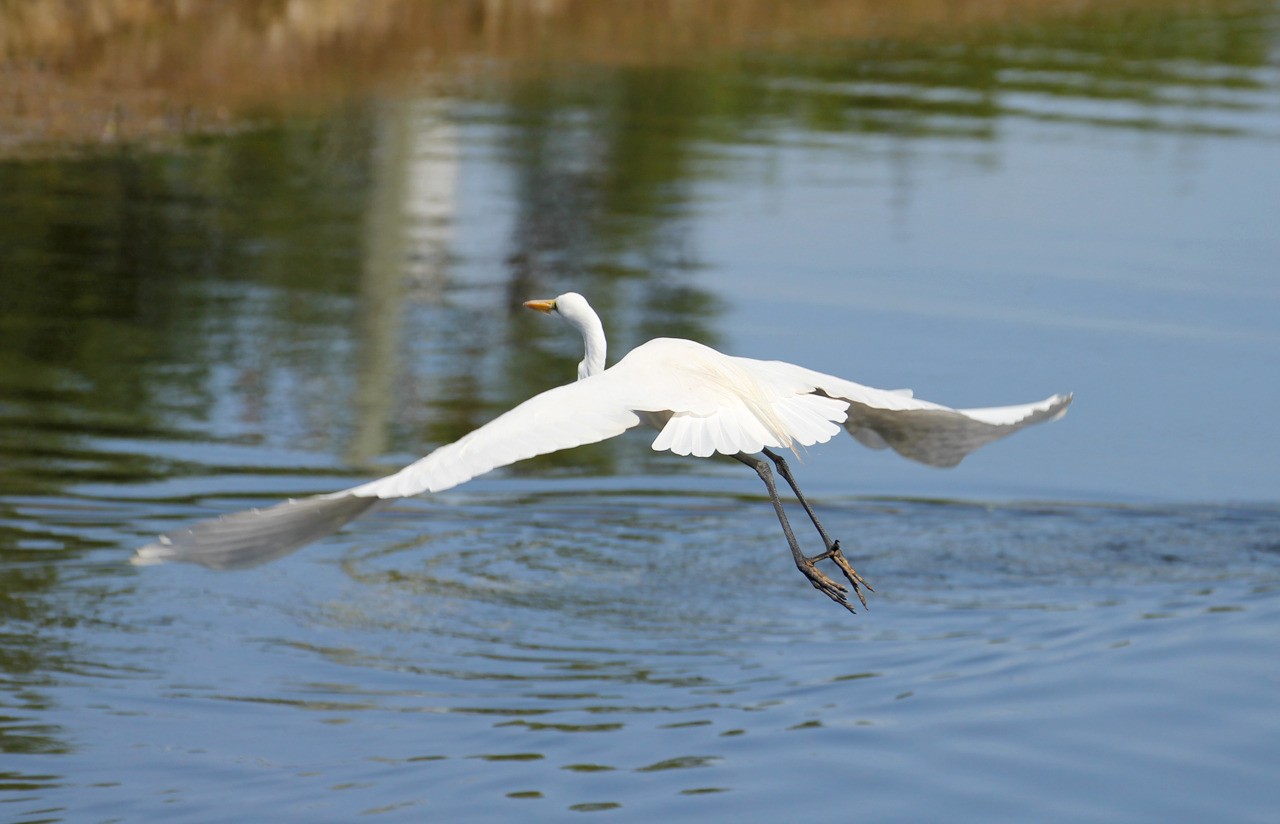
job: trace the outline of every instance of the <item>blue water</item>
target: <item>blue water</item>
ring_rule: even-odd
[[[1274,7],[1246,16],[1171,18],[1148,50],[1064,27],[1060,42],[1006,40],[832,57],[758,55],[737,71],[631,67],[542,75],[517,91],[430,98],[400,92],[376,104],[270,117],[181,145],[0,161],[0,269],[0,817],[15,821],[437,820],[560,821],[579,811],[615,820],[1275,821],[1280,733],[1280,380],[1280,234],[1274,230],[1280,151]],[[573,374],[579,342],[517,303],[573,288],[588,294],[604,316],[614,358],[654,334],[681,334],[742,355],[777,358],[960,407],[1016,403],[1074,390],[1070,415],[982,450],[951,471],[931,470],[844,440],[803,452],[793,465],[829,529],[876,591],[855,617],[830,604],[796,573],[758,480],[740,465],[653,454],[643,433],[513,467],[436,496],[400,502],[301,552],[245,573],[128,565],[132,548],[194,520],[342,487],[395,468]],[[1236,45],[1215,58],[1188,31]]]
[[[373,812],[411,821],[422,817],[557,820],[568,810],[607,807],[626,820],[721,818],[769,820],[790,814],[967,820],[1267,820],[1274,806],[1275,697],[1280,671],[1275,629],[1280,610],[1280,513],[1276,509],[1148,508],[824,500],[829,527],[867,549],[856,562],[879,589],[869,612],[847,618],[797,580],[761,501],[707,494],[597,493],[540,482],[535,493],[498,482],[460,500],[407,503],[304,554],[254,573],[217,575],[181,566],[131,574],[114,546],[88,552],[38,607],[43,623],[9,627],[41,636],[29,644],[40,668],[12,679],[7,738],[31,747],[10,769],[5,792],[18,818],[225,820],[233,810],[263,810],[287,820],[341,820]],[[97,532],[134,510],[119,503],[71,513],[32,503],[20,515],[66,531]]]

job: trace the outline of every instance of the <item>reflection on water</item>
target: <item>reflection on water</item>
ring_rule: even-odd
[[[786,62],[788,79],[863,80],[856,94],[865,105],[855,114],[831,100],[809,105],[813,126],[902,129],[898,116],[917,110],[986,117],[1005,105],[991,96],[1002,87],[1100,99],[1158,101],[1166,89],[1181,99],[1189,69],[1194,85],[1242,82],[1231,70],[1267,66],[1273,7],[1263,0],[1219,0],[1211,4],[1142,0],[1111,3],[1010,0],[977,3],[913,2],[887,12],[871,0],[806,0],[785,4],[756,0],[691,4],[675,2],[490,2],[416,3],[411,0],[375,0],[265,6],[250,0],[174,4],[143,0],[117,0],[86,16],[78,3],[55,0],[38,4],[11,4],[0,12],[0,84],[12,90],[0,107],[0,151],[59,151],[67,143],[106,144],[178,134],[233,131],[265,110],[317,110],[353,99],[430,90],[491,95],[493,78],[571,76],[637,66],[696,70],[702,81],[679,85],[693,100],[712,90],[707,111],[755,105],[780,95],[745,93],[734,81],[771,63]],[[1216,77],[1202,77],[1195,64],[1213,65]],[[1041,116],[1058,117],[1061,110],[1040,109]],[[1199,103],[1193,88],[1185,102]]]
[[[291,120],[162,154],[128,153],[69,161],[36,161],[0,165],[6,304],[3,320],[9,416],[25,433],[0,487],[31,492],[33,483],[168,477],[164,443],[195,428],[202,437],[313,449],[339,444],[352,465],[454,438],[549,383],[551,348],[566,358],[575,342],[517,312],[518,300],[570,284],[589,294],[608,319],[615,352],[660,333],[718,343],[719,296],[698,285],[697,183],[731,174],[736,144],[855,141],[860,133],[891,135],[896,142],[882,162],[909,175],[912,140],[954,137],[963,153],[1022,118],[1076,121],[1087,126],[1278,138],[1270,17],[1246,4],[1209,18],[1176,7],[1063,21],[1047,27],[981,29],[960,45],[930,39],[829,45],[799,53],[768,51],[733,64],[640,70],[627,68],[518,80],[476,102],[367,104],[323,120]],[[147,441],[152,458],[81,456],[67,441],[93,435]],[[263,431],[265,421],[295,418],[288,431]],[[311,365],[339,363],[320,376]],[[1000,163],[994,147],[981,162]]]
[[[266,808],[310,820],[355,816],[557,819],[565,809],[655,819],[812,817],[814,774],[854,788],[860,814],[873,818],[1065,819],[1267,818],[1273,809],[1275,639],[1280,523],[1271,500],[1274,396],[1275,240],[1267,211],[1280,140],[1273,4],[912,4],[889,16],[859,4],[627,4],[371,4],[365,15],[340,2],[294,19],[298,6],[239,5],[213,30],[205,6],[120,3],[68,27],[71,4],[6,7],[3,84],[42,75],[51,109],[86,101],[123,77],[114,126],[45,118],[31,91],[4,104],[0,180],[0,744],[0,799],[15,820],[206,819]],[[837,622],[792,571],[753,481],[732,466],[655,457],[643,437],[547,457],[434,499],[406,502],[300,555],[244,576],[126,566],[129,551],[158,532],[201,517],[346,485],[456,437],[573,372],[578,342],[518,305],[573,286],[606,315],[613,353],[665,333],[889,384],[926,377],[941,401],[1008,402],[1074,388],[1083,402],[1051,437],[1025,439],[935,483],[843,445],[802,457],[826,520],[879,591],[868,614]],[[204,135],[162,150],[128,139],[157,132]],[[157,127],[140,96],[152,94],[177,120]],[[650,15],[695,15],[680,26],[654,27]],[[172,56],[207,48],[201,71]],[[1018,502],[1080,496],[1101,505]]]

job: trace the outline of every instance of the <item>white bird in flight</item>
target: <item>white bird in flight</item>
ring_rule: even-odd
[[[801,493],[785,460],[774,451],[827,442],[843,428],[864,445],[878,450],[889,447],[908,458],[936,467],[952,467],[975,449],[1030,425],[1062,417],[1073,397],[1068,393],[1025,405],[958,410],[914,398],[909,390],[880,390],[787,363],[730,356],[688,339],[658,338],[638,346],[612,367],[605,368],[606,340],[600,318],[580,294],[569,292],[551,300],[529,300],[524,306],[559,317],[581,333],[585,347],[576,382],[540,393],[451,444],[444,445],[394,474],[347,489],[199,522],[136,550],[132,562],[141,565],[184,560],[223,570],[254,565],[286,554],[335,531],[354,518],[390,500],[446,490],[489,471],[531,457],[612,438],[643,422],[660,431],[651,448],[701,457],[723,454],[752,467],[763,480],[798,569],[816,588],[852,613],[847,588],[819,570],[816,563],[831,559],[865,607],[863,588],[872,589],[844,558],[838,541],[832,540]],[[791,488],[821,537],[825,550],[810,557],[802,551],[779,498],[770,467],[758,454],[767,457]]]

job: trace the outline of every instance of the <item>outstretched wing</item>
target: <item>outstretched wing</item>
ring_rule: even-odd
[[[877,449],[890,447],[903,456],[934,467],[952,467],[981,446],[1012,434],[1030,425],[1063,417],[1072,400],[1072,394],[1059,394],[1035,403],[990,408],[954,409],[916,398],[907,390],[881,390],[780,361],[753,361],[760,369],[807,382],[820,394],[848,402],[847,417],[842,426],[863,445]]]
[[[343,494],[290,500],[264,509],[252,509],[198,522],[190,527],[162,535],[154,542],[136,550],[131,560],[136,566],[178,561],[197,563],[210,568],[226,570],[252,567],[287,555],[306,545],[336,532],[349,521],[374,509],[384,502],[377,498],[361,498]]]
[[[608,372],[538,394],[457,441],[442,447],[392,475],[335,493],[288,501],[268,508],[250,510],[197,523],[190,528],[169,533],[136,551],[131,561],[138,566],[178,560],[220,569],[242,568],[273,560],[332,533],[385,500],[444,490],[489,471],[523,459],[614,437],[641,422],[638,414],[626,405],[627,388],[624,370],[621,381],[616,373]]]
[[[615,391],[622,385],[617,371],[607,372],[546,391],[524,402],[453,443],[441,447],[395,474],[334,494],[387,499],[412,496],[425,492],[443,491],[499,467],[532,457],[611,438],[640,423],[640,419],[626,398],[632,393]]]

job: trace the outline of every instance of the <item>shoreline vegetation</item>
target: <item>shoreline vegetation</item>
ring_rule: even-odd
[[[673,0],[321,0],[269,3],[246,0],[111,0],[87,5],[73,0],[0,1],[0,158],[55,155],[133,143],[164,142],[192,135],[230,132],[280,112],[306,112],[368,96],[489,94],[530,77],[594,66],[603,68],[708,65],[730,69],[761,54],[792,55],[799,59],[873,59],[885,49],[982,46],[1018,31],[1045,48],[1086,35],[1119,63],[1139,57],[1175,60],[1200,59],[1229,64],[1266,60],[1247,44],[1207,40],[1161,54],[1161,37],[1148,37],[1188,17],[1262,16],[1267,5],[1259,0],[913,0],[888,6],[871,0],[707,0],[695,3]]]

